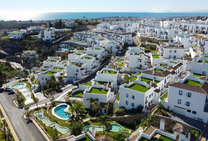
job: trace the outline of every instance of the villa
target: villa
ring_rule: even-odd
[[[11,38],[16,39],[22,39],[22,38],[25,33],[20,31],[15,31],[11,32],[7,32],[10,33],[7,35]]]
[[[41,36],[42,40],[46,42],[51,42],[54,38],[55,40],[55,33],[54,35],[55,29],[54,27],[51,27],[43,31],[41,31]]]
[[[68,27],[73,27],[74,25],[74,21],[65,20],[65,26]]]
[[[34,50],[25,50],[27,51],[23,51],[23,57],[26,59],[30,59],[28,60],[35,59],[39,58],[39,55],[35,53],[37,52]]]

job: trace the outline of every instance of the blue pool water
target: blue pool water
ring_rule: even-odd
[[[18,83],[11,86],[13,88],[20,88],[25,86],[26,85],[22,83]]]
[[[67,108],[67,105],[61,105],[57,107],[54,109],[55,114],[61,118],[68,119],[70,116],[71,118],[71,114],[69,115],[62,115],[66,113],[64,110]]]

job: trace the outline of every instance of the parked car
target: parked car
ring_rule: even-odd
[[[8,92],[13,92],[13,89],[9,88],[5,88],[5,91]]]
[[[15,77],[15,79],[19,79],[19,77]]]

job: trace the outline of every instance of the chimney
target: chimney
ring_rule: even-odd
[[[154,75],[154,70],[153,68],[152,74]]]
[[[189,131],[188,136],[188,141],[190,141],[191,137],[191,133]]]
[[[152,81],[150,81],[150,86],[152,86]]]
[[[154,79],[153,77],[153,85],[154,83],[155,77]]]
[[[94,138],[95,136],[95,127],[93,125],[92,130],[92,134]]]
[[[162,119],[160,121],[160,130],[164,131],[165,125],[165,121],[166,120]]]
[[[183,126],[182,125],[180,131],[182,134],[183,130]]]

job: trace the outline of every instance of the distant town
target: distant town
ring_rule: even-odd
[[[208,137],[208,37],[208,18],[202,16],[194,17],[162,18],[117,17],[101,18],[85,18],[83,15],[83,19],[32,21],[0,21],[0,123],[0,141],[50,141],[54,140],[59,141],[171,141],[206,141]]]

